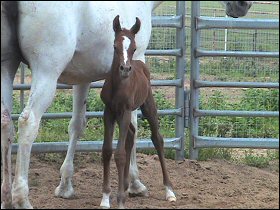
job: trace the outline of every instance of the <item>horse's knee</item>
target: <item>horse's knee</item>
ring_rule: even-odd
[[[112,153],[112,148],[107,147],[103,147],[102,150],[102,157],[103,161],[109,161],[111,159]]]
[[[77,139],[78,138],[82,135],[83,135],[84,129],[86,126],[86,119],[84,116],[83,118],[79,118],[79,119],[72,118],[70,122],[68,127],[68,131],[70,135],[71,137],[71,135],[75,135]]]
[[[25,108],[23,112],[21,114],[18,120],[19,136],[19,143],[22,144],[26,144],[28,145],[33,142],[36,137],[38,133],[40,119],[36,117],[34,113],[31,109]]]
[[[1,113],[1,145],[6,148],[5,145],[9,144],[8,145],[8,146],[12,144],[13,143],[14,133],[14,129],[12,119],[10,113],[7,109],[4,109]],[[4,149],[3,147],[2,149]]]
[[[25,108],[21,114],[20,115],[18,120],[19,124],[19,125],[23,125],[27,123],[30,116],[31,111],[30,110],[30,109]]]
[[[4,129],[8,127],[11,123],[12,121],[10,113],[8,110],[9,109],[3,109],[5,110],[1,111],[1,128]]]
[[[116,152],[114,156],[115,161],[117,165],[118,166],[125,166],[126,160],[126,152]]]

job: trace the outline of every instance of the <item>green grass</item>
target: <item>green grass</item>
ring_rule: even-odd
[[[268,166],[269,165],[271,161],[279,159],[279,151],[275,151],[269,150],[268,151],[266,155],[262,154],[254,154],[252,150],[249,150],[245,152],[245,154],[244,161],[247,165],[256,167],[260,168],[264,168]]]

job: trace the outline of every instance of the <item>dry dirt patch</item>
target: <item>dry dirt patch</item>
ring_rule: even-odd
[[[157,156],[150,156],[142,154],[138,154],[138,162],[141,179],[149,189],[149,197],[140,197],[128,198],[126,204],[126,208],[167,208],[171,209],[176,208],[265,208],[273,208],[278,209],[279,205],[279,161],[273,164],[277,165],[278,170],[264,169],[260,169],[240,164],[236,164],[222,160],[200,161],[194,161],[186,160],[182,162],[178,162],[171,160],[167,160],[167,165],[176,194],[178,199],[176,203],[169,203],[164,200],[164,189],[162,185],[162,176],[159,162]],[[75,160],[75,172],[73,181],[76,192],[75,197],[69,200],[54,197],[54,191],[59,182],[59,169],[65,155],[32,155],[31,162],[31,167],[29,179],[30,191],[30,198],[31,202],[35,208],[42,208],[61,209],[70,208],[74,209],[91,208],[99,208],[102,192],[102,166],[100,158],[100,153],[78,153]],[[113,160],[111,165],[112,171],[111,175],[112,181],[112,207],[116,208],[117,175],[114,161]]]

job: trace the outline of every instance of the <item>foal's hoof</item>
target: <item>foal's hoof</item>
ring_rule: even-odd
[[[130,184],[130,185],[128,189],[129,196],[132,197],[137,197],[135,196],[144,197],[148,197],[148,191],[146,187],[138,180],[137,180]]]
[[[172,189],[173,188],[167,187],[166,187],[165,191],[166,189],[166,200],[170,202],[176,202],[176,197]]]
[[[110,209],[110,192],[109,194],[103,193],[102,201],[101,202],[100,207],[103,209]]]
[[[167,197],[166,200],[169,202],[176,202],[176,197],[174,196],[169,196],[171,197]]]

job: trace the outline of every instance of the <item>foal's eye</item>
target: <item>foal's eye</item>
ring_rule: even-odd
[[[134,49],[134,53],[136,50],[137,49]]]
[[[114,45],[113,44],[114,50],[116,50],[116,46]]]

